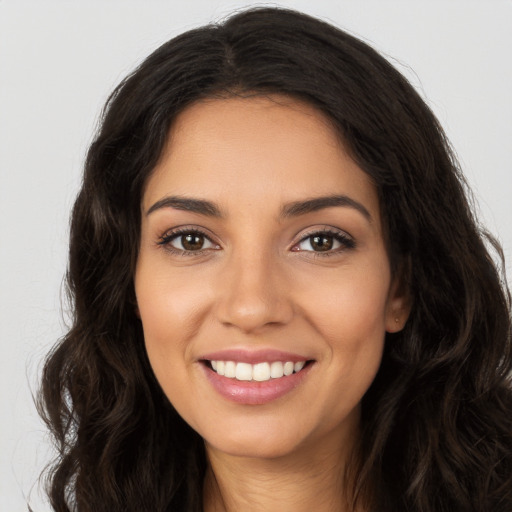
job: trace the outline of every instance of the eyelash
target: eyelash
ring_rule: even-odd
[[[295,252],[307,252],[311,253],[316,257],[329,257],[337,255],[341,252],[355,248],[356,244],[353,238],[343,232],[326,227],[326,228],[318,230],[319,229],[314,230],[303,235],[299,241],[293,245],[292,250],[303,242],[316,236],[322,236],[332,238],[339,243],[341,247],[332,250],[322,251],[302,251],[298,250]]]
[[[190,228],[185,227],[173,229],[167,232],[159,238],[157,244],[164,247],[170,252],[182,256],[196,256],[204,253],[207,249],[202,249],[195,251],[189,251],[177,249],[171,245],[172,241],[184,235],[198,235],[203,237],[211,243],[217,245],[212,241],[210,236],[203,231],[197,228]]]
[[[333,256],[347,250],[356,248],[356,244],[353,238],[342,232],[327,228],[317,229],[303,235],[299,241],[292,246],[291,250],[295,252],[304,252],[311,253],[316,257],[328,257]],[[171,242],[181,236],[186,235],[198,235],[203,237],[211,243],[217,246],[212,240],[210,236],[200,229],[183,227],[184,228],[177,228],[167,232],[158,239],[157,245],[164,247],[170,252],[182,256],[198,256],[211,249],[200,249],[196,251],[178,249],[172,246]],[[340,243],[341,247],[332,250],[320,251],[314,251],[294,250],[294,248],[309,239],[316,236],[325,236],[331,238]]]

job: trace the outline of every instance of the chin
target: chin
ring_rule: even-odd
[[[267,459],[274,459],[284,457],[292,454],[298,451],[305,441],[303,433],[299,432],[295,429],[287,430],[281,426],[278,428],[267,426],[266,428],[253,425],[253,428],[248,428],[243,426],[227,428],[222,435],[214,435],[204,437],[207,448],[235,457]]]
[[[248,458],[265,460],[269,460],[281,458],[292,455],[297,449],[296,447],[287,445],[280,442],[273,442],[267,440],[264,444],[260,441],[241,439],[225,443],[221,443],[214,445],[206,442],[206,447],[233,457]]]

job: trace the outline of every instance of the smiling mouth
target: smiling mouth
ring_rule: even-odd
[[[240,362],[216,360],[203,360],[204,364],[211,370],[217,374],[224,377],[240,381],[245,381],[264,382],[289,376],[300,372],[314,361],[307,360],[297,362],[285,361],[261,362],[256,364],[252,364],[244,362]]]

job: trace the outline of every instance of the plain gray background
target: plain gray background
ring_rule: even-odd
[[[31,402],[43,356],[65,329],[65,315],[61,311],[61,285],[66,265],[68,215],[78,186],[84,153],[91,140],[101,106],[116,83],[159,44],[185,30],[217,19],[252,2],[211,0],[163,1],[52,1],[0,0],[0,348],[1,352],[0,491],[0,510],[8,512],[24,511],[28,500],[36,512],[50,510],[38,493],[37,478],[50,452],[44,429]],[[293,7],[328,20],[364,38],[389,57],[427,99],[448,133],[475,193],[483,223],[503,242],[510,275],[512,255],[512,98],[512,30],[512,0],[296,0],[270,4]]]

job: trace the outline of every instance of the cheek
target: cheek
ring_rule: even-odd
[[[369,265],[356,269],[346,268],[325,277],[319,276],[308,283],[307,293],[303,293],[302,303],[311,320],[328,339],[338,339],[342,334],[348,345],[350,340],[354,343],[359,344],[369,337],[377,336],[379,339],[384,336],[387,310],[387,301],[390,283],[390,274],[386,265]]]
[[[390,280],[389,269],[385,266],[374,265],[359,272],[340,272],[338,277],[323,283],[323,292],[320,279],[311,287],[307,308],[310,322],[320,335],[325,345],[333,380],[340,389],[344,389],[354,402],[359,401],[373,381],[380,365],[385,338],[387,302]]]
[[[143,322],[148,331],[156,330],[162,333],[170,333],[176,330],[186,336],[188,331],[192,329],[207,300],[207,295],[201,282],[196,279],[191,279],[186,276],[180,277],[180,273],[172,273],[167,270],[162,272],[149,269],[149,265],[141,264],[137,272],[135,282],[135,288],[138,308]]]
[[[189,362],[188,355],[190,342],[195,336],[205,314],[207,297],[203,290],[198,290],[199,285],[196,281],[182,280],[166,272],[155,272],[155,267],[146,265],[142,261],[136,273],[135,288],[138,308],[143,327],[146,349],[153,369],[158,379],[165,389],[165,381],[175,372],[169,372],[170,367],[177,371],[182,367]]]

